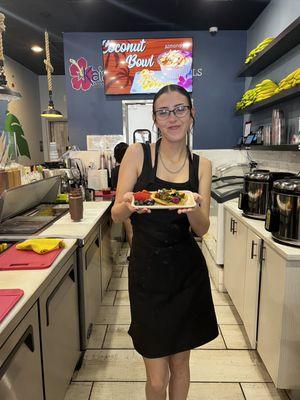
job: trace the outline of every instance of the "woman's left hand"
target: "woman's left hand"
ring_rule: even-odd
[[[201,203],[203,199],[203,197],[198,193],[193,192],[193,196],[196,203],[196,206],[192,208],[186,208],[178,209],[178,214],[186,213],[190,213],[193,212],[198,209],[201,205]]]

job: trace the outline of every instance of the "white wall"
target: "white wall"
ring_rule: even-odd
[[[5,71],[9,87],[14,84],[13,89],[21,93],[22,97],[21,100],[13,101],[8,105],[8,109],[17,117],[22,125],[23,130],[29,146],[31,157],[31,161],[26,157],[20,157],[19,162],[25,165],[32,165],[43,161],[43,152],[40,151],[40,141],[42,141],[42,129],[40,113],[40,103],[39,88],[38,75],[37,75],[20,64],[5,56]]]

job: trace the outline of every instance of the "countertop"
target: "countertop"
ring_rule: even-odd
[[[66,246],[55,260],[51,267],[46,269],[32,270],[0,271],[0,289],[21,289],[25,292],[22,297],[0,324],[0,347],[16,326],[21,321],[25,315],[37,300],[44,289],[60,270],[60,268],[68,259],[75,250],[76,248],[76,239],[65,239],[64,241]]]
[[[84,240],[99,221],[103,214],[107,211],[110,206],[112,202],[110,201],[101,201],[97,202],[84,202],[83,219],[79,222],[74,222],[70,217],[69,213],[66,214],[42,232],[37,235],[40,237],[50,237],[73,238]]]
[[[237,201],[236,203],[231,201],[224,204],[225,209],[229,211],[234,214],[234,216],[247,226],[269,245],[272,248],[281,256],[287,260],[294,261],[300,261],[300,249],[295,247],[280,244],[274,241],[270,232],[267,231],[264,227],[265,221],[258,220],[247,218],[242,215],[242,211],[238,207]]]

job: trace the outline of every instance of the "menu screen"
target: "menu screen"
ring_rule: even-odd
[[[192,92],[192,55],[193,43],[192,38],[178,38],[146,39],[142,39],[107,40],[103,40],[102,45],[102,50],[104,69],[104,78],[105,94],[134,94],[155,93],[164,86],[170,84],[177,84],[185,88],[187,91]]]

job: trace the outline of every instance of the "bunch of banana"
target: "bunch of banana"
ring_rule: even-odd
[[[250,89],[246,91],[239,102],[237,102],[236,107],[237,110],[242,109],[254,103],[254,102],[256,98],[257,94],[255,89]]]
[[[269,79],[266,79],[264,80],[255,86],[255,91],[256,89],[257,96],[255,100],[256,103],[266,99],[272,96],[276,93],[276,89],[278,89],[278,85],[276,83]]]
[[[1,243],[0,246],[0,253],[1,253],[7,249],[8,248],[8,244],[6,243]]]
[[[276,90],[278,89],[278,85],[270,79],[266,79],[259,83],[252,89],[247,90],[244,94],[242,98],[238,103],[237,101],[236,108],[237,110],[242,109],[249,106],[254,103],[264,100],[274,95]]]
[[[245,64],[247,64],[251,62],[254,57],[265,48],[268,44],[272,42],[274,38],[273,37],[269,37],[267,38],[266,38],[260,43],[254,49],[250,51],[245,61]]]
[[[289,89],[296,86],[300,84],[300,68],[298,68],[295,70],[280,81],[278,88],[276,89],[276,93],[278,93],[282,91],[283,90]]]

